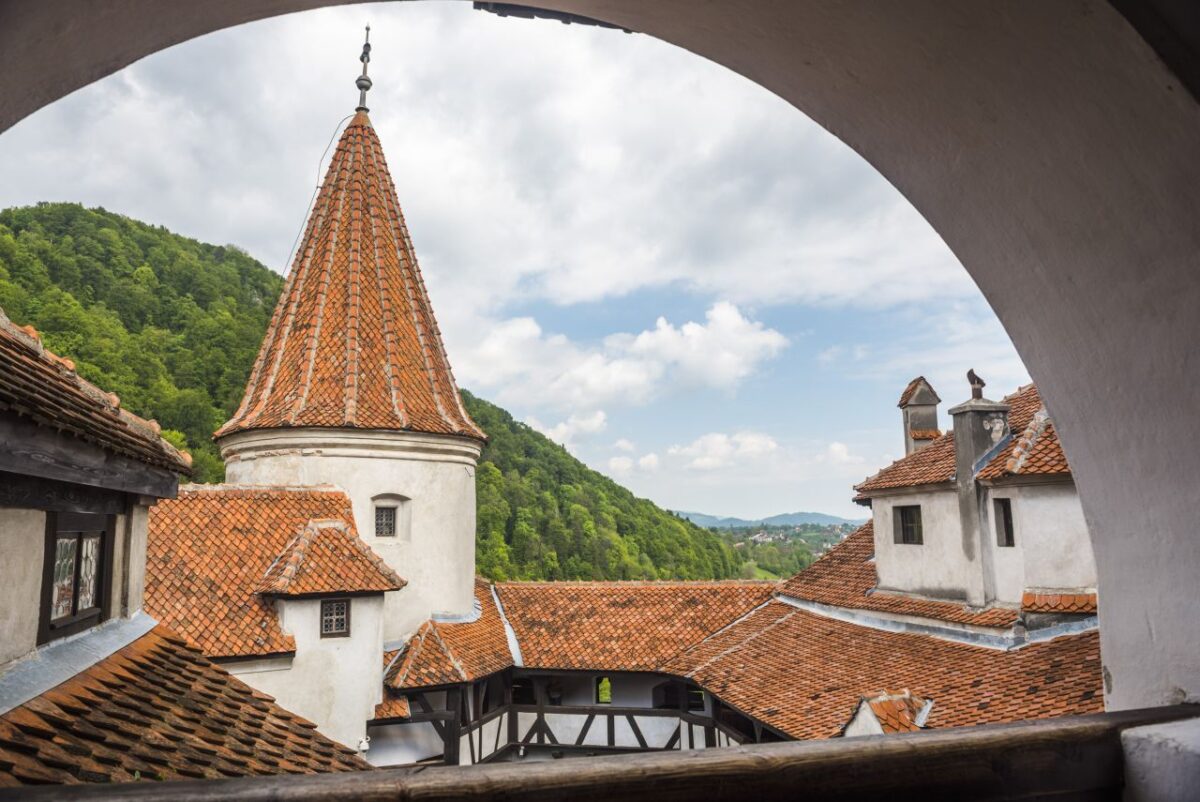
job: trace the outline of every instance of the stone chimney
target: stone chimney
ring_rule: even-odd
[[[963,536],[962,550],[967,559],[983,568],[982,533],[983,529],[982,492],[974,476],[982,460],[1008,436],[1008,405],[985,399],[982,393],[985,382],[971,370],[967,373],[973,396],[967,401],[950,409],[948,413],[952,416],[956,455],[955,477]],[[985,572],[981,570],[976,576],[979,581],[966,588],[968,604],[979,605],[986,603],[988,594],[984,582]]]
[[[898,405],[902,412],[905,451],[906,456],[925,447],[940,435],[938,420],[938,405],[941,400],[928,382],[923,376],[919,376],[908,384],[901,396]]]

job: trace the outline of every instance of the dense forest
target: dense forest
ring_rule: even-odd
[[[162,423],[165,436],[194,455],[197,482],[221,482],[225,471],[210,435],[236,408],[283,282],[281,277],[235,247],[208,245],[120,215],[75,204],[47,203],[0,211],[0,306],[14,322],[36,326],[49,349],[74,360],[81,375],[121,397],[124,408]],[[736,576],[743,566],[731,546],[717,535],[665,511],[582,464],[563,449],[493,405],[463,393],[470,412],[491,437],[478,472],[478,556],[480,573],[490,577],[539,579],[720,578]]]
[[[562,447],[499,408],[464,391],[463,397],[470,414],[490,436],[477,473],[477,570],[485,576],[500,578],[592,579],[723,578],[736,576],[741,566],[732,549],[719,536],[634,495],[630,491],[575,459]]]
[[[87,209],[75,204],[41,204],[0,211],[0,305],[12,321],[37,327],[48,349],[74,360],[79,374],[120,397],[123,406],[136,414],[160,421],[168,439],[192,452],[197,481],[221,481],[225,471],[211,438],[212,432],[236,409],[282,284],[282,278],[237,248],[207,245],[101,209]]]

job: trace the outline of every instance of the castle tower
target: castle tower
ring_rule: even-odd
[[[338,143],[238,410],[216,433],[230,483],[275,485],[336,484],[350,495],[361,536],[409,585],[388,597],[384,638],[389,641],[406,636],[432,615],[464,616],[473,610],[476,463],[486,438],[462,405],[382,150],[365,105],[370,44],[364,45],[359,108]]]

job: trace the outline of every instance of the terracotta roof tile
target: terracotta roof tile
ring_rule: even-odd
[[[462,405],[378,137],[365,113],[359,112],[345,129],[333,156],[238,411],[216,434],[220,436],[247,429],[304,426],[407,430],[487,439]]]
[[[955,623],[986,627],[1007,628],[1016,622],[1018,610],[1002,607],[975,609],[958,603],[932,600],[876,591],[878,578],[872,559],[874,555],[873,522],[868,522],[851,534],[810,566],[787,580],[780,588],[781,593],[792,598],[840,607],[927,618]]]
[[[408,719],[411,715],[411,707],[408,698],[389,690],[385,690],[384,700],[376,705],[374,715],[375,721],[393,719]]]
[[[936,429],[914,429],[909,432],[911,439],[921,441],[928,440],[934,440],[941,437],[942,433]]]
[[[150,465],[187,475],[191,475],[191,456],[177,450],[159,436],[160,428],[156,422],[144,420],[121,408],[119,398],[82,379],[74,370],[74,363],[45,349],[37,332],[31,327],[16,327],[0,309],[0,410],[27,417],[37,424],[68,433],[108,450]]]
[[[897,404],[898,407],[903,408],[909,403],[916,392],[922,384],[927,385],[932,393],[932,387],[923,376],[919,376],[910,381],[902,393]],[[935,392],[933,392],[934,398],[940,401]]]
[[[231,777],[244,775],[368,770],[372,767],[351,751],[316,732],[315,725],[277,706],[270,697],[255,691],[214,664],[166,627],[159,626],[119,651],[40,696],[0,716],[0,785],[55,783],[98,783]]]
[[[475,584],[475,598],[480,610],[480,616],[472,622],[455,623],[440,621],[426,621],[396,658],[387,660],[388,670],[385,677],[385,687],[398,690],[473,681],[513,666],[513,661],[502,619],[493,599],[490,583],[477,577]]]
[[[1053,613],[1096,614],[1098,607],[1097,596],[1096,592],[1075,592],[1056,590],[1035,591],[1027,590],[1023,594],[1021,607],[1024,612],[1039,613]]]
[[[348,592],[394,585],[394,573],[384,574],[365,544],[350,549],[338,535],[322,534],[316,549],[288,550],[310,521],[340,521],[346,526],[346,536],[357,540],[350,500],[343,491],[332,488],[305,488],[191,485],[181,488],[178,499],[158,503],[150,512],[147,554],[145,605],[148,612],[190,639],[212,657],[260,656],[295,651],[294,640],[282,632],[272,601],[260,594],[263,582],[279,580],[289,560],[300,557],[293,592]],[[277,575],[266,579],[273,565]]]
[[[994,479],[1005,475],[1054,474],[1069,474],[1070,469],[1053,425],[1047,416],[1036,387],[1031,383],[1003,400],[1010,406],[1009,427],[1013,435],[1010,443],[976,474],[980,479]],[[930,445],[895,462],[856,486],[856,500],[865,500],[873,493],[892,489],[953,481],[956,470],[953,432],[949,432],[933,440]]]
[[[526,667],[543,668],[610,670],[654,670],[664,661],[767,600],[774,586],[767,582],[509,582],[496,585],[507,617],[515,632]]]
[[[344,521],[314,521],[307,522],[269,568],[256,588],[257,593],[294,596],[343,592],[382,592],[400,590],[407,583],[364,543]]]
[[[914,696],[908,689],[895,693],[886,692],[870,698],[864,697],[863,702],[869,705],[871,710],[885,734],[919,731],[923,726],[919,722],[921,713],[928,701],[922,697]]]
[[[911,633],[896,633],[867,628],[806,612],[774,600],[669,661],[662,670],[689,677],[731,705],[798,739],[836,737],[858,704],[864,688],[908,687],[916,694],[936,700],[927,722],[930,727],[962,726],[1099,712],[1103,710],[1099,636],[1095,631],[1025,646],[1011,651],[994,650]]]

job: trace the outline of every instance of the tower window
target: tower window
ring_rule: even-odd
[[[994,500],[995,523],[998,547],[1015,547],[1015,536],[1011,502],[1010,498],[998,498]]]
[[[396,534],[396,507],[382,506],[375,507],[375,537],[394,537]]]
[[[321,637],[345,637],[350,635],[350,599],[329,599],[321,601]]]
[[[74,513],[50,513],[47,522],[39,635],[40,643],[77,632],[100,623],[107,615],[107,599],[111,585],[113,544],[115,540],[115,516]]]
[[[919,545],[923,544],[923,538],[921,509],[919,505],[895,507],[893,511],[894,535],[894,542],[898,544]]]

